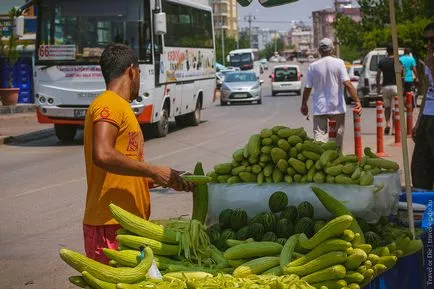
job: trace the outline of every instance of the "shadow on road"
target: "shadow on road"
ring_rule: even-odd
[[[28,147],[52,147],[75,146],[82,146],[84,141],[83,133],[83,129],[78,129],[74,140],[70,141],[59,141],[55,135],[54,129],[48,129],[44,130],[37,131],[27,134],[12,137],[5,142],[5,146]],[[151,126],[142,126],[142,130],[144,137],[145,142],[149,141],[153,139],[158,139],[152,132]],[[188,126],[176,126],[175,122],[169,122],[169,134],[175,132],[188,128]],[[201,124],[208,122],[206,121],[201,121]]]

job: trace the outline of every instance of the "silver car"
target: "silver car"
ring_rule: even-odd
[[[223,106],[229,103],[240,102],[257,102],[257,104],[262,104],[261,89],[261,85],[263,82],[263,80],[259,80],[256,75],[254,71],[240,71],[238,72],[231,72],[226,74],[224,81],[220,89],[221,94],[220,97],[220,102],[222,106]]]

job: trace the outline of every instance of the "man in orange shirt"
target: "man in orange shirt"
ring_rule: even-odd
[[[83,225],[85,251],[88,257],[104,263],[109,262],[102,252],[103,248],[117,248],[116,236],[115,232],[120,227],[110,214],[108,205],[112,202],[132,213],[147,219],[150,215],[150,196],[147,178],[164,187],[170,187],[179,191],[192,191],[193,185],[185,181],[180,177],[178,172],[168,167],[154,165],[144,162],[144,141],[140,126],[130,106],[130,102],[138,96],[140,84],[140,73],[138,60],[131,49],[122,44],[109,44],[102,54],[100,61],[101,70],[108,88],[92,102],[87,112],[84,128],[84,146],[87,182],[87,194]]]

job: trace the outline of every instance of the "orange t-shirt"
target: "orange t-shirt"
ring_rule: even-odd
[[[92,102],[87,111],[84,128],[84,147],[87,182],[87,194],[85,211],[83,223],[89,225],[105,225],[118,223],[112,217],[108,205],[112,202],[117,205],[130,212],[148,219],[150,214],[150,195],[147,181],[145,177],[127,176],[110,173],[96,166],[92,159],[93,135],[93,126],[96,121],[107,121],[118,127],[119,131],[116,139],[115,146],[116,150],[126,156],[139,161],[143,161],[144,138],[140,126],[132,110],[130,105],[127,101],[111,91],[106,91],[100,95]]]

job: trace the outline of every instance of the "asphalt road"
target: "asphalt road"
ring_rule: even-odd
[[[62,145],[53,136],[35,141],[0,147],[0,220],[0,289],[29,288],[53,289],[76,288],[67,281],[67,276],[78,274],[61,261],[58,255],[59,248],[65,247],[83,252],[82,229],[82,219],[86,188],[82,141],[81,135],[74,144]],[[145,141],[145,159],[152,163],[168,165],[179,170],[192,170],[197,161],[202,161],[206,171],[210,170],[215,164],[229,160],[234,150],[243,147],[251,134],[257,133],[263,128],[281,124],[293,127],[304,126],[310,135],[312,130],[312,116],[310,122],[299,113],[301,97],[293,95],[281,95],[270,97],[269,70],[264,73],[263,96],[263,105],[240,104],[221,107],[218,103],[203,112],[200,126],[173,130],[166,138]],[[172,217],[191,213],[191,195],[186,193],[176,193],[164,191],[152,192],[152,219],[158,219]],[[364,118],[370,125],[365,126],[366,135],[375,134],[375,108],[364,110]],[[347,114],[348,133],[346,134],[344,152],[352,152],[353,147],[351,119],[353,115]]]

